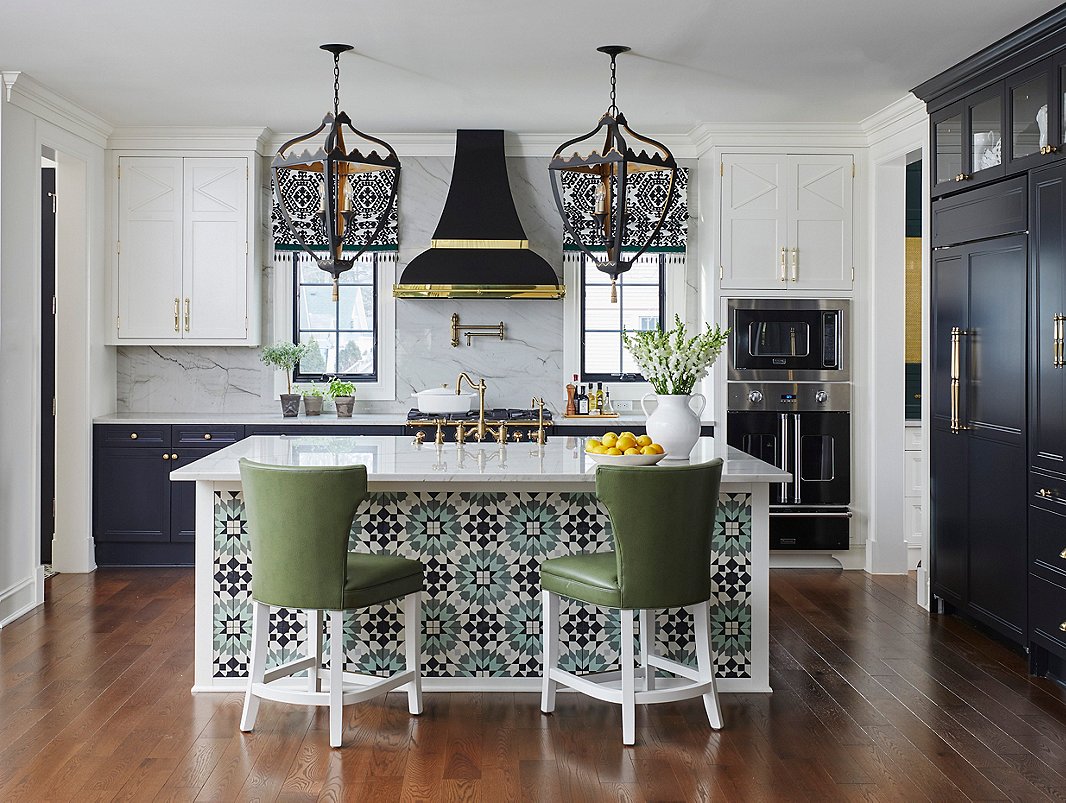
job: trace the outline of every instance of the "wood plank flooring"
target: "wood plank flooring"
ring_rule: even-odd
[[[723,695],[724,731],[710,731],[699,700],[637,710],[637,747],[622,748],[617,708],[560,692],[555,716],[541,716],[535,694],[426,694],[424,716],[408,717],[404,693],[348,708],[344,749],[330,750],[325,712],[263,702],[255,734],[238,733],[241,695],[192,695],[192,570],[100,570],[92,575],[60,575],[48,581],[48,604],[0,631],[0,800],[143,800],[564,801],[829,800],[918,801],[1066,799],[1066,690],[1027,675],[1025,658],[951,617],[929,616],[914,604],[914,579],[826,571],[775,571],[771,579],[771,695]]]

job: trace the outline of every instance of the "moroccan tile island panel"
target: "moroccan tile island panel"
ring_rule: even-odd
[[[196,593],[196,691],[230,690],[244,686],[251,638],[250,561],[247,521],[239,479],[239,458],[280,465],[367,465],[371,491],[353,523],[350,550],[390,552],[421,560],[427,569],[423,601],[423,668],[427,689],[533,689],[540,674],[539,564],[546,558],[611,549],[610,519],[594,495],[594,467],[582,451],[582,439],[557,437],[540,447],[531,444],[413,445],[408,437],[308,437],[262,436],[247,439],[172,473],[172,479],[197,482]],[[768,633],[768,484],[787,477],[779,469],[704,437],[693,452],[691,463],[722,456],[727,459],[713,534],[712,638],[723,691],[768,691],[767,670]],[[403,666],[403,618],[395,602],[348,614],[344,650],[346,670],[381,675]],[[615,612],[563,601],[563,665],[578,673],[605,671],[617,666],[621,633]],[[275,608],[271,617],[270,665],[297,658],[306,647],[304,614]],[[691,617],[683,611],[669,610],[657,614],[659,652],[687,663],[692,659]]]

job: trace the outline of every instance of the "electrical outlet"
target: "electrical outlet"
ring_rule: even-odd
[[[624,412],[628,413],[633,411],[633,400],[612,400],[612,405],[616,412],[622,413]]]

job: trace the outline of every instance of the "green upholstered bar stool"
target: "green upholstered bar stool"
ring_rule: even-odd
[[[394,555],[348,552],[349,535],[358,508],[368,494],[366,466],[330,467],[284,467],[259,464],[242,459],[240,465],[251,548],[253,619],[251,663],[240,730],[253,730],[260,699],[306,705],[329,706],[330,746],[341,747],[344,705],[362,701],[406,684],[411,714],[422,713],[420,670],[421,592],[424,588],[422,563]],[[406,669],[385,678],[343,672],[343,613],[400,598],[404,599]],[[270,607],[305,610],[307,618],[308,646],[306,656],[266,671]],[[328,671],[322,669],[322,612],[327,611],[331,652]],[[291,675],[309,669],[304,689],[294,684]]]
[[[703,464],[675,467],[598,466],[596,477],[597,496],[609,512],[613,533],[615,551],[546,559],[540,569],[543,611],[543,671],[542,712],[553,712],[557,683],[622,707],[623,744],[635,744],[635,705],[670,702],[702,695],[711,727],[722,727],[714,670],[715,657],[710,644],[711,542],[723,464],[720,458]],[[620,671],[579,676],[559,668],[559,597],[619,610],[621,639]],[[670,608],[688,608],[694,618],[697,665],[696,669],[655,654],[654,611]],[[633,614],[639,612],[640,670],[634,669]],[[657,668],[682,679],[656,689]],[[636,691],[636,678],[642,678],[643,690]]]

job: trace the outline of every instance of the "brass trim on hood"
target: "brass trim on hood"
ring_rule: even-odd
[[[565,297],[565,287],[561,285],[512,285],[496,284],[488,285],[466,284],[393,284],[393,296],[397,298],[503,298],[526,299],[557,299]]]
[[[529,239],[431,239],[431,248],[456,249],[507,249],[511,250],[522,249],[529,249]]]

